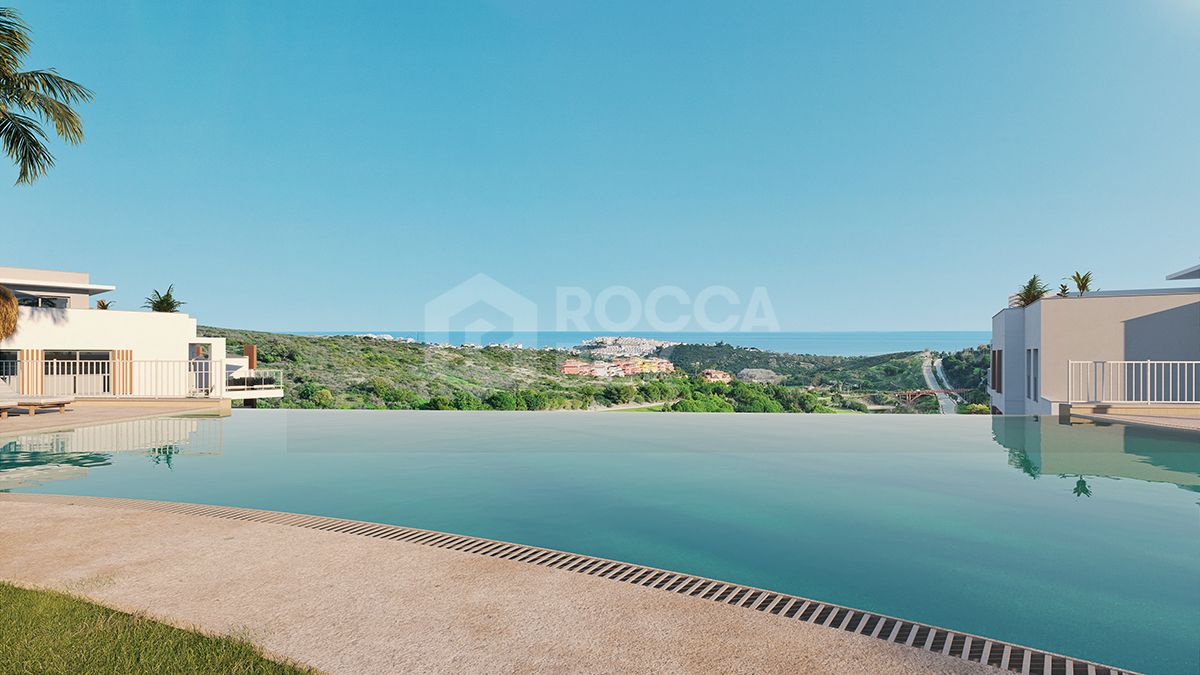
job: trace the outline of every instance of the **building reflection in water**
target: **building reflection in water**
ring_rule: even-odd
[[[1152,482],[1171,483],[1200,493],[1200,433],[1134,426],[1060,422],[1057,418],[1030,416],[993,416],[992,423],[993,439],[1008,450],[1010,465],[1035,478],[1045,474],[1074,479],[1072,491],[1079,497],[1091,496],[1093,489],[1087,479],[1096,477],[1123,478]]]
[[[220,454],[222,445],[222,420],[207,418],[154,418],[82,427],[65,431],[0,438],[0,490],[34,487],[49,481],[64,480],[85,476],[89,469],[109,465],[115,454],[144,454],[151,463],[170,467],[177,455]]]

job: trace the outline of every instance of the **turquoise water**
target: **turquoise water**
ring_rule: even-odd
[[[953,351],[989,343],[991,338],[990,331],[923,331],[751,332],[716,333],[704,332],[634,332],[621,332],[620,335],[652,338],[666,341],[708,344],[722,341],[732,345],[786,353],[849,356],[858,356],[922,350]],[[577,346],[586,339],[612,333],[567,331],[503,332],[488,335],[440,334],[429,336],[419,331],[343,331],[338,333],[306,333],[316,335],[325,334],[368,333],[410,338],[420,341],[449,341],[458,345],[465,341],[479,344],[502,343],[530,346],[569,348]]]
[[[1068,426],[1037,418],[999,417],[335,411],[237,411],[227,420],[153,419],[0,442],[0,489],[186,501],[320,514],[456,532],[585,553],[694,573],[867,609],[1150,672],[1177,673],[1200,671],[1200,436],[1120,427]]]

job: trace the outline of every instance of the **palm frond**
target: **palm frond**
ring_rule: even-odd
[[[46,144],[47,138],[35,119],[0,108],[0,141],[3,145],[5,153],[17,163],[19,170],[17,184],[29,184],[48,171],[54,164],[54,158]]]
[[[9,73],[5,78],[16,87],[45,94],[68,104],[87,102],[93,100],[93,93],[85,87],[60,75],[53,69],[35,70]]]
[[[47,143],[47,134],[42,128],[42,123],[53,123],[57,135],[70,144],[79,144],[84,137],[82,121],[72,105],[92,100],[92,92],[78,83],[63,77],[53,70],[21,70],[22,60],[28,55],[31,43],[29,27],[15,9],[0,7],[0,140],[5,152],[19,166],[17,184],[32,184],[55,164]]]
[[[19,68],[21,61],[28,53],[31,46],[29,27],[21,18],[15,9],[0,7],[0,73],[10,73],[15,71]]]
[[[37,114],[45,121],[53,123],[58,136],[68,143],[77,144],[83,141],[83,131],[82,122],[77,114],[68,104],[49,95],[28,89],[13,90],[0,84],[0,100],[13,100],[24,109]]]
[[[0,286],[0,340],[6,339],[16,333],[19,307],[17,299],[14,293],[4,286]]]

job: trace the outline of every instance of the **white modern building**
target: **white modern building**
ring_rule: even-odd
[[[1182,287],[1141,290],[1072,293],[1067,297],[1047,296],[1023,308],[1011,297],[1009,306],[993,316],[991,367],[989,390],[993,412],[1003,414],[1058,414],[1062,404],[1141,406],[1200,406],[1200,287]],[[1170,281],[1200,280],[1200,265],[1167,276]]]
[[[142,399],[196,398],[237,399],[278,398],[283,396],[281,371],[252,368],[246,356],[227,356],[225,338],[198,337],[196,320],[186,314],[94,308],[90,298],[115,290],[114,286],[91,283],[87,273],[0,267],[0,284],[15,292],[19,305],[17,334],[0,342],[0,376],[22,395],[71,395],[77,398]]]

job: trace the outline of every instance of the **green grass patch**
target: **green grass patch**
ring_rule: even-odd
[[[54,673],[73,674],[106,673],[200,673],[247,674],[295,674],[316,672],[275,662],[265,658],[252,644],[230,637],[213,637],[183,630],[149,619],[117,611],[58,592],[24,589],[0,582],[0,670],[6,673]]]

